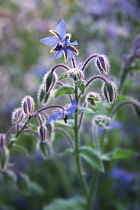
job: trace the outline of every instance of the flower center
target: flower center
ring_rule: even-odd
[[[56,47],[55,48],[56,51],[60,50],[64,47],[65,43],[63,42],[58,42]]]

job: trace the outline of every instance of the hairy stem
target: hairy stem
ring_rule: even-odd
[[[104,82],[108,82],[108,81],[105,77],[98,75],[97,76],[93,76],[91,79],[90,78],[86,84],[86,87],[93,81],[96,79],[100,79],[104,81]]]
[[[96,170],[94,170],[94,173],[91,184],[90,185],[89,195],[88,197],[87,208],[88,210],[93,209],[94,209],[93,206],[95,202],[96,193],[98,185],[98,183],[100,172]],[[101,153],[101,149],[99,140],[98,135],[98,130],[97,130],[98,128],[94,121],[93,122],[93,137],[94,143],[93,141],[96,150],[99,154]]]
[[[94,173],[93,179],[91,184],[90,193],[89,191],[88,201],[87,208],[88,210],[93,209],[94,209],[93,204],[94,206],[96,195],[97,187],[98,185],[100,172],[96,170]]]
[[[79,124],[79,129],[80,129],[82,122],[84,114],[84,112],[82,112],[80,117]],[[84,107],[86,107],[86,103],[87,105],[86,101],[83,106]]]
[[[67,70],[69,70],[69,69],[66,65],[62,64],[58,64],[56,65],[51,69],[51,73],[55,72],[53,71],[55,70],[59,67],[61,67]]]
[[[98,56],[98,54],[94,54],[92,55],[87,59],[83,65],[81,70],[84,71],[87,66],[91,61],[92,59]]]
[[[114,115],[122,106],[130,104],[130,105],[134,105],[137,103],[133,101],[123,101],[125,102],[121,102],[115,106],[115,108],[111,111],[109,116],[111,117],[115,116]]]
[[[74,130],[75,134],[75,152],[77,168],[81,182],[83,189],[84,192],[87,197],[88,192],[87,194],[87,188],[83,175],[82,170],[82,166],[79,154],[79,145],[80,147],[79,142],[79,135],[78,120],[78,116],[79,115],[75,114],[74,122],[75,122]],[[75,98],[78,104],[78,89],[79,88],[75,87]],[[78,108],[77,107],[76,112],[78,112]]]
[[[61,132],[64,136],[65,134],[65,136],[67,139],[72,149],[73,148],[74,150],[74,146],[71,138],[68,134],[67,131],[63,130],[65,129],[59,128],[55,128],[54,131],[59,132]]]
[[[42,126],[42,123],[40,115],[37,113],[37,116],[40,126]]]
[[[18,137],[22,131],[23,131],[30,120],[33,116],[30,116],[30,114],[27,120],[23,126],[17,133],[15,137]]]
[[[41,109],[37,111],[37,113],[41,112],[50,108],[61,108],[64,112],[64,107],[63,107],[59,105],[52,105]]]

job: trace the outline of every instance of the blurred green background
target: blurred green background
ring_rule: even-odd
[[[63,17],[67,25],[67,32],[72,33],[72,41],[77,40],[78,44],[79,55],[76,59],[80,64],[90,55],[96,53],[105,54],[109,58],[111,67],[110,77],[118,84],[123,66],[128,56],[132,51],[134,43],[140,32],[140,0],[134,0],[61,0],[6,0],[4,1],[0,0],[0,94],[0,132],[4,133],[11,125],[11,112],[20,105],[22,98],[27,95],[32,95],[37,102],[37,92],[44,73],[57,63],[63,63],[63,58],[51,62],[52,54],[50,54],[50,48],[42,44],[39,40],[40,39],[50,35],[48,31],[56,26]],[[21,172],[25,173],[29,176],[23,184],[18,187],[15,183],[14,174],[8,176],[8,172],[5,174],[0,173],[0,210],[19,210],[25,209],[40,210],[51,201],[56,198],[66,198],[77,195],[79,190],[76,176],[75,166],[72,166],[73,159],[70,155],[65,158],[57,157],[57,153],[67,146],[63,136],[59,133],[54,144],[56,156],[53,160],[44,161],[36,151],[36,145],[37,141],[36,137],[23,135],[18,140],[19,144],[23,145],[27,150],[28,154],[13,150],[10,159]],[[110,165],[106,165],[107,174],[101,176],[101,183],[99,187],[97,199],[96,209],[122,210],[126,209],[135,210],[140,210],[140,205],[139,201],[140,195],[140,167],[138,157],[120,162],[114,162]],[[108,144],[107,149],[120,145],[124,148],[129,148],[139,152],[140,148],[140,123],[131,107],[124,106],[117,114],[116,120],[120,122],[124,129],[113,129],[108,135]],[[130,96],[140,100],[140,85],[139,81],[140,77],[140,62],[138,59],[136,71],[131,72],[128,76],[124,84],[121,94]],[[87,78],[94,74],[95,70],[94,64],[92,62],[87,69]],[[110,172],[113,165],[117,166],[112,170],[116,170],[115,176],[115,180],[110,177]],[[99,106],[99,112],[106,114],[105,108]],[[99,90],[100,84],[96,83],[91,88]],[[82,132],[89,128],[87,121],[82,129]],[[85,139],[87,142],[91,135],[85,135]],[[90,119],[88,115],[86,121]],[[122,186],[125,182],[126,186]],[[58,98],[58,103],[61,103]],[[36,105],[37,109],[40,106]]]

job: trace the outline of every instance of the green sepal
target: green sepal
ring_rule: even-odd
[[[65,73],[61,75],[58,80],[62,80],[67,78],[68,77],[68,73]]]

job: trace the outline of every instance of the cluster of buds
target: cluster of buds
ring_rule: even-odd
[[[73,69],[69,69],[68,76],[69,74],[69,77],[76,81],[83,80],[84,79],[84,75],[83,71],[79,70],[81,69],[75,68],[71,68]]]
[[[25,120],[26,115],[29,115],[33,113],[35,106],[34,100],[31,96],[27,96],[23,98],[21,105],[21,107],[15,109],[12,114],[12,122],[13,124],[17,124],[23,122],[24,118]]]
[[[106,56],[104,55],[101,55],[97,56],[97,57],[95,61],[96,66],[98,70],[101,74],[107,75],[109,73],[110,67],[109,62]]]
[[[90,92],[87,96],[86,98],[88,103],[93,106],[96,106],[96,102],[97,103],[101,101],[100,95],[98,93],[94,92]]]
[[[9,151],[5,144],[6,140],[6,135],[2,133],[0,135],[0,170],[5,170],[7,167],[9,160]]]
[[[117,97],[117,89],[115,83],[111,81],[107,81],[109,82],[105,82],[102,89],[104,96],[108,103],[112,104],[113,103],[114,103]]]

